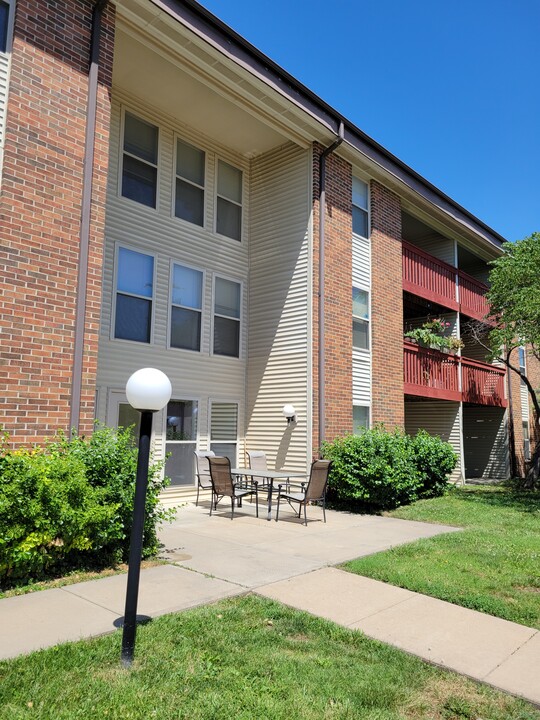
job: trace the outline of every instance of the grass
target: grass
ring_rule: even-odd
[[[540,561],[540,493],[516,492],[504,487],[480,486],[452,489],[445,497],[422,501],[389,513],[391,517],[439,523],[464,527],[462,531],[415,542],[345,564],[344,569],[528,626],[540,629],[540,578],[538,570]]]
[[[112,720],[249,720],[327,720],[368,718],[374,720],[540,720],[540,712],[525,702],[424,663],[419,660],[348,629],[251,595],[160,618],[138,629],[135,665],[128,672],[119,665],[121,633],[61,646],[0,663],[0,717],[10,720],[37,718],[41,720],[103,719]]]

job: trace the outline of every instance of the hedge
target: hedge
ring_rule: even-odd
[[[457,462],[457,456],[449,444],[421,429],[415,436],[409,436],[398,430],[387,432],[382,425],[371,429],[363,429],[359,435],[349,435],[324,444],[321,451],[322,456],[333,461],[329,482],[329,500],[334,499],[350,508],[371,511],[387,510],[421,499],[443,494],[447,486],[449,477]]]
[[[79,437],[69,440],[62,436],[45,446],[28,449],[11,449],[6,435],[0,446],[0,580],[4,586],[22,578],[35,580],[60,574],[69,569],[108,566],[127,559],[133,508],[137,454],[130,429],[112,429],[101,426],[89,437]],[[160,478],[162,463],[151,463],[146,505],[143,557],[155,554],[157,545],[156,525],[170,514],[158,506],[158,494],[169,481]]]

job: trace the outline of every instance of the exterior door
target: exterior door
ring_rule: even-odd
[[[165,475],[171,479],[171,487],[194,485],[195,479],[194,450],[196,449],[198,404],[196,400],[171,400],[167,406],[166,429],[166,450],[167,458],[165,468]]]

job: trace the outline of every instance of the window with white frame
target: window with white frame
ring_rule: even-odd
[[[241,292],[241,284],[221,277],[216,277],[214,287],[213,351],[217,355],[223,355],[233,357],[239,357],[240,351],[240,334]]]
[[[179,218],[200,226],[204,225],[205,194],[204,190],[205,182],[205,152],[177,138],[176,153],[176,176],[175,199],[175,215]]]
[[[530,461],[531,457],[530,448],[529,421],[527,419],[522,422],[523,443],[523,447],[524,457],[525,461]]]
[[[353,233],[361,236],[367,238],[369,237],[369,222],[368,199],[368,185],[363,181],[353,176],[352,181],[352,219]]]
[[[172,271],[171,294],[170,347],[198,351],[200,351],[201,345],[202,310],[203,285],[204,275],[202,271],[177,264],[173,264]]]
[[[156,209],[157,199],[158,132],[157,126],[156,126],[128,112],[124,114],[124,123],[122,182],[122,195],[130,199]]]
[[[369,410],[369,406],[359,405],[353,405],[353,434],[359,434],[362,428],[369,428],[370,422],[369,418],[370,414]]]
[[[8,31],[10,16],[10,5],[2,0],[0,0],[0,52],[4,53],[7,51],[8,41]]]
[[[217,177],[216,232],[236,240],[241,240],[242,214],[242,202],[243,172],[237,168],[222,160],[218,160]]]
[[[150,255],[145,254],[119,246],[117,259],[116,290],[114,338],[130,340],[146,343],[150,342],[151,335],[154,271],[154,258]]]
[[[353,314],[353,348],[363,350],[369,350],[370,345],[369,340],[369,293],[365,290],[355,287],[352,288]]]
[[[238,407],[237,403],[223,402],[212,402],[210,413],[210,449],[218,456],[224,456],[229,458],[231,462],[231,466],[235,468],[237,461],[237,447]]]

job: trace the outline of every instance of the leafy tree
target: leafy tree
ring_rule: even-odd
[[[484,324],[475,322],[469,323],[468,331],[478,342],[489,350],[491,360],[499,360],[521,378],[527,388],[534,410],[534,419],[536,427],[536,438],[540,437],[540,403],[536,392],[528,378],[512,360],[512,351],[521,346],[525,346],[529,354],[533,356],[540,362],[540,232],[535,232],[528,237],[514,243],[504,243],[504,255],[491,262],[492,267],[489,275],[490,287],[487,297],[492,309],[492,320],[495,324],[486,337]],[[540,442],[533,456],[530,479],[537,479],[540,471]]]

